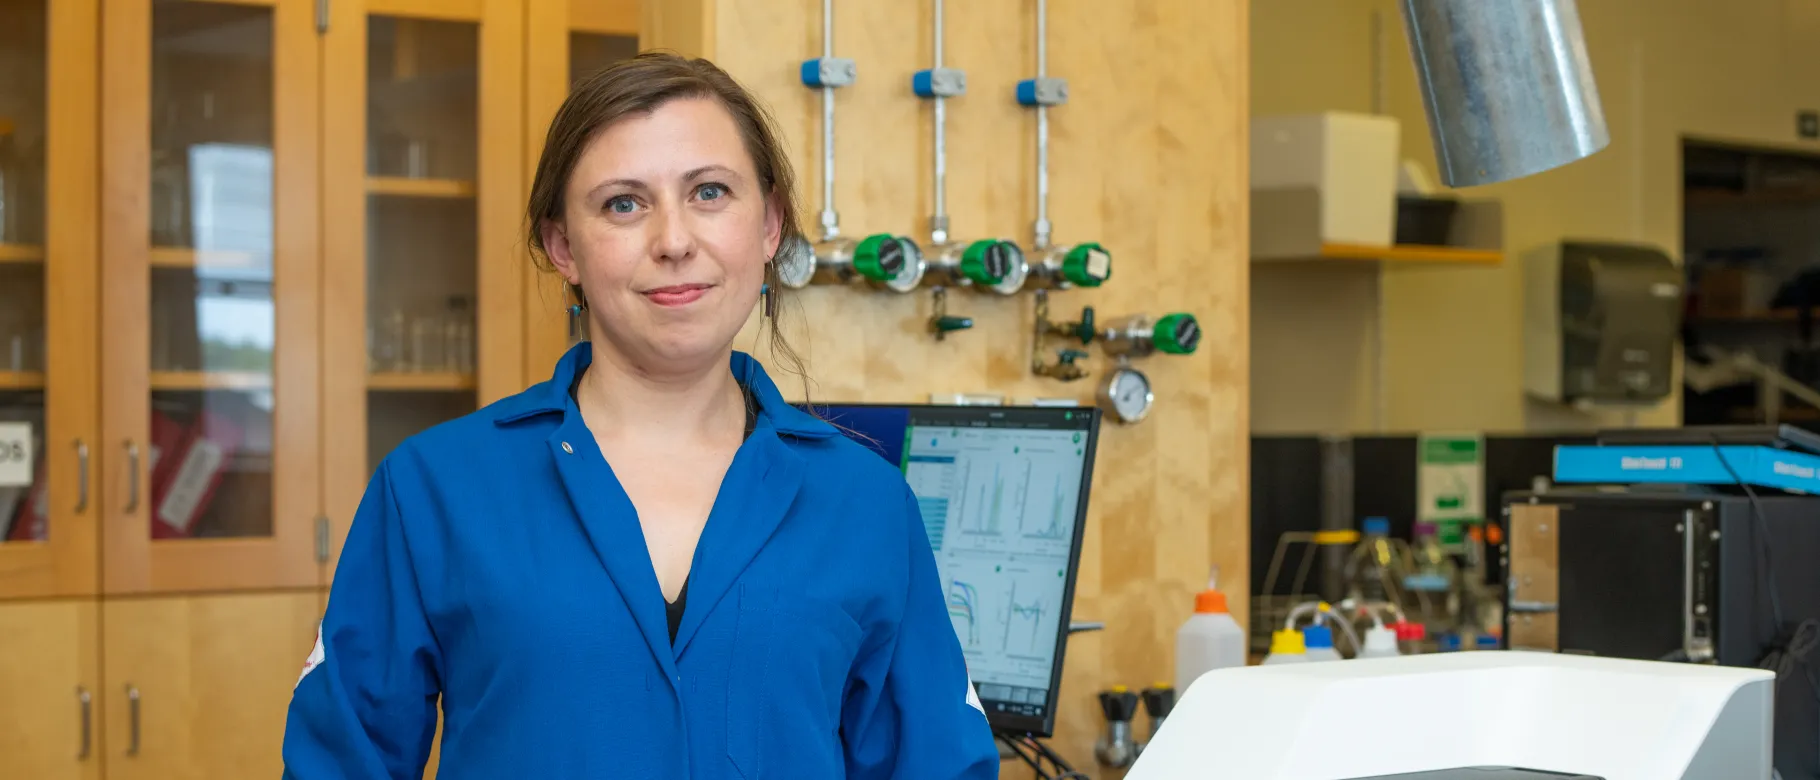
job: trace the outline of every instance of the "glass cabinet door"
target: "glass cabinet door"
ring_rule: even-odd
[[[86,594],[97,589],[96,503],[92,495],[97,442],[95,326],[96,252],[95,184],[97,0],[0,0],[0,598]]]
[[[104,581],[109,593],[315,585],[320,578],[310,538],[317,493],[317,333],[319,318],[316,167],[318,58],[311,0],[253,3],[180,0],[110,2],[103,24],[103,175],[105,183],[103,353],[109,376],[103,407],[109,492]]]
[[[351,517],[377,464],[407,437],[522,389],[522,316],[520,140],[523,136],[521,91],[524,6],[520,0],[478,0],[429,3],[412,0],[336,0],[326,37],[325,148],[325,400],[324,501],[332,528],[328,566],[331,574]]]
[[[528,120],[525,192],[528,194],[549,122],[576,81],[614,62],[634,56],[638,51],[639,6],[637,0],[528,0],[526,89]],[[529,383],[547,379],[559,358],[568,347],[588,337],[585,317],[570,316],[567,288],[556,274],[538,271],[527,261],[525,373]]]

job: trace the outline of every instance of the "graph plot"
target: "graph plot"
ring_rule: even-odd
[[[1066,497],[1063,492],[1061,475],[1057,473],[1053,477],[1049,491],[1049,503],[1047,511],[1040,511],[1034,507],[1026,514],[1026,518],[1042,525],[1038,529],[1024,533],[1025,538],[1048,540],[1062,540],[1067,538],[1073,521],[1072,513],[1064,519],[1064,509],[1066,505]]]
[[[1043,618],[1047,612],[1040,598],[1032,599],[1027,603],[1019,602],[1017,596],[1017,583],[1013,580],[1007,594],[1002,651],[1006,653],[1020,652],[1031,656],[1045,651],[1042,639]]]
[[[969,647],[977,646],[979,642],[979,635],[976,617],[977,613],[978,595],[977,589],[971,584],[957,580],[951,583],[947,599],[948,612],[955,626],[957,636],[961,636]]]
[[[963,465],[957,523],[959,533],[977,536],[1005,536],[1008,529],[1015,528],[1020,531],[1026,522],[1027,493],[1032,467],[1028,459],[1021,463],[981,458]]]

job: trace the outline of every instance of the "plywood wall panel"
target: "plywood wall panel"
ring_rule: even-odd
[[[1070,80],[1070,103],[1051,112],[1051,212],[1057,242],[1102,241],[1115,255],[1114,278],[1100,290],[1057,293],[1051,311],[1072,316],[1092,304],[1102,319],[1138,312],[1192,311],[1208,333],[1196,356],[1145,360],[1159,397],[1151,419],[1130,428],[1108,421],[1102,435],[1073,616],[1107,622],[1107,632],[1077,636],[1069,645],[1055,747],[1097,777],[1117,776],[1092,766],[1092,742],[1103,727],[1095,694],[1110,685],[1141,687],[1173,675],[1173,635],[1214,564],[1227,584],[1246,583],[1249,329],[1247,244],[1248,4],[1245,0],[1157,0],[1140,3],[1050,0],[1050,74]],[[950,312],[972,316],[977,326],[938,343],[925,334],[930,295],[819,288],[796,293],[785,305],[785,334],[809,363],[814,399],[920,403],[934,393],[986,391],[1017,398],[1063,397],[1091,403],[1098,380],[1112,365],[1096,353],[1091,379],[1065,384],[1029,374],[1031,296],[1004,298],[961,291],[950,294]],[[856,59],[860,81],[838,92],[836,209],[849,236],[885,231],[926,238],[932,199],[930,108],[909,91],[910,74],[931,64],[930,1],[844,0],[836,3],[836,55]],[[947,4],[946,64],[967,71],[968,94],[949,103],[948,206],[956,238],[1002,237],[1028,244],[1035,211],[1033,115],[1013,101],[1015,83],[1034,73],[1034,0]],[[805,230],[815,233],[820,202],[820,98],[797,80],[798,63],[821,53],[819,2],[801,0],[692,0],[679,6],[683,20],[664,29],[686,29],[694,18],[712,20],[701,41],[666,40],[666,46],[704,52],[760,95],[779,119],[800,181]],[[777,368],[754,317],[738,344]],[[1233,590],[1231,604],[1244,621],[1243,585]],[[796,381],[780,377],[786,395],[802,397]]]

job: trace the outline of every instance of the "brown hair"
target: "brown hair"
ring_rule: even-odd
[[[603,130],[626,117],[649,113],[675,99],[712,98],[731,114],[766,196],[782,217],[778,255],[802,243],[795,179],[771,115],[751,93],[710,60],[652,51],[616,63],[577,81],[551,122],[533,181],[527,211],[527,237],[534,261],[540,269],[554,272],[540,230],[546,220],[560,220],[564,213],[564,193],[577,162],[590,142]],[[775,260],[766,264],[765,282],[779,301],[778,310],[760,325],[769,329],[771,351],[787,371],[803,379],[806,401],[808,383],[802,360],[785,339],[777,321],[791,295],[779,282]],[[587,305],[582,289],[571,288],[578,304]]]

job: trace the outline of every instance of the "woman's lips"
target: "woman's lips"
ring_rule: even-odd
[[[673,307],[686,305],[700,299],[712,285],[700,284],[685,284],[662,287],[648,290],[643,293],[648,299],[660,306]]]

